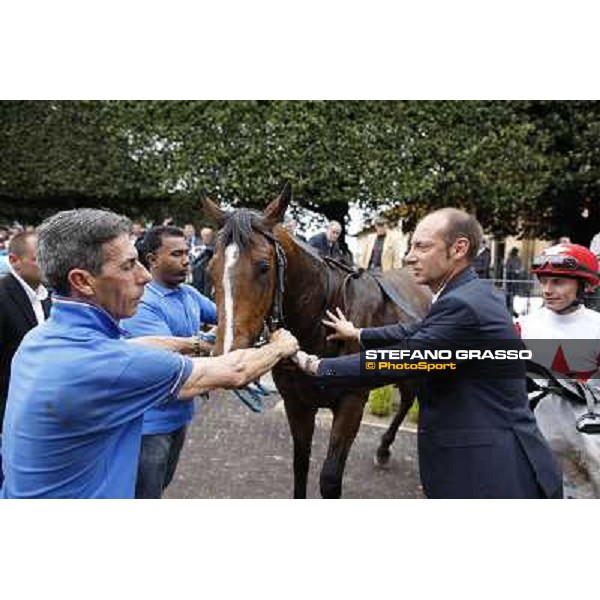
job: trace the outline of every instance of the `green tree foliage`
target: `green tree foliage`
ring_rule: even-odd
[[[570,235],[573,241],[587,244],[593,235],[600,230],[600,147],[598,143],[600,136],[600,103],[593,101],[573,101],[569,102],[529,102],[519,106],[519,110],[525,112],[537,131],[545,131],[547,142],[544,148],[549,172],[546,185],[540,194],[530,199],[530,210],[540,217],[534,230],[544,232],[548,237],[556,238],[562,235]]]
[[[486,229],[501,235],[511,233],[530,225],[526,213],[527,201],[539,195],[543,190],[548,176],[542,138],[535,139],[536,131],[528,120],[521,117],[512,104],[501,102],[425,102],[402,105],[402,120],[406,123],[404,147],[405,161],[396,161],[396,173],[392,176],[397,180],[398,196],[408,199],[404,211],[412,222],[430,210],[444,206],[460,206],[475,213]],[[517,223],[517,215],[522,215],[524,220]]]
[[[204,101],[148,102],[117,101],[111,102],[0,102],[0,217],[5,219],[21,210],[40,215],[67,206],[100,205],[157,218],[169,214],[179,221],[200,219],[199,198],[205,196],[236,206],[262,207],[290,180],[298,203],[343,222],[350,201],[358,201],[368,212],[390,206],[411,225],[429,209],[457,204],[475,212],[487,230],[498,235],[521,233],[553,237],[563,233],[585,243],[599,229],[600,155],[596,142],[600,131],[600,110],[596,102],[378,102]]]
[[[352,102],[181,102],[125,103],[121,105],[121,124],[130,131],[141,162],[149,172],[160,172],[165,192],[183,191],[190,200],[190,208],[200,194],[235,205],[262,207],[281,187],[284,181],[290,181],[293,186],[295,199],[304,206],[321,212],[329,218],[343,219],[349,202],[370,191],[364,185],[362,165],[375,150],[367,131],[379,129],[374,122],[377,111],[372,109],[374,103]]]
[[[0,214],[4,219],[21,218],[35,220],[57,209],[83,205],[94,205],[118,208],[125,204],[134,215],[141,199],[155,200],[158,188],[157,174],[140,171],[131,153],[127,138],[115,122],[112,104],[100,102],[0,102]]]

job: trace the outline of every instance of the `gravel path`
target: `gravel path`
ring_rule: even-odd
[[[175,479],[165,494],[166,498],[291,498],[293,486],[292,457],[292,442],[281,399],[276,393],[267,398],[267,410],[262,414],[253,414],[230,393],[219,391],[211,393],[211,399],[201,405],[190,428]],[[344,498],[418,498],[423,496],[419,482],[416,449],[416,435],[414,431],[401,429],[393,447],[393,456],[388,468],[384,470],[373,465],[373,455],[388,420],[375,417],[365,412],[363,423],[349,455],[344,478]],[[318,475],[327,450],[331,414],[325,410],[319,412],[314,436],[308,487],[308,498],[319,498]]]

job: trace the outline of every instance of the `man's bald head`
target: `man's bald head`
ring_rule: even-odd
[[[406,257],[406,264],[410,266],[418,282],[429,286],[434,293],[438,292],[454,277],[469,267],[478,252],[482,237],[481,227],[474,217],[463,211],[453,208],[446,208],[436,211],[427,216],[420,221],[412,235],[410,251]]]
[[[465,238],[469,241],[469,246],[466,257],[469,262],[473,261],[479,251],[483,237],[483,231],[481,226],[475,217],[464,211],[456,208],[449,207],[437,210],[423,218],[420,223],[425,224],[435,229],[444,240],[449,247],[459,238]]]

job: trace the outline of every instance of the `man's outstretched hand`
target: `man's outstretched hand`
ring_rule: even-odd
[[[326,311],[327,319],[322,320],[323,324],[335,330],[335,332],[327,336],[327,341],[338,340],[359,340],[360,329],[355,327],[352,322],[348,321],[338,306],[336,309],[336,314],[329,310]]]

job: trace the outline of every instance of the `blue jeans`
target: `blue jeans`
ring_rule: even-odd
[[[174,431],[163,434],[144,435],[142,438],[135,493],[135,498],[154,499],[160,499],[163,492],[172,480],[176,469],[186,433],[186,427],[184,426]]]

